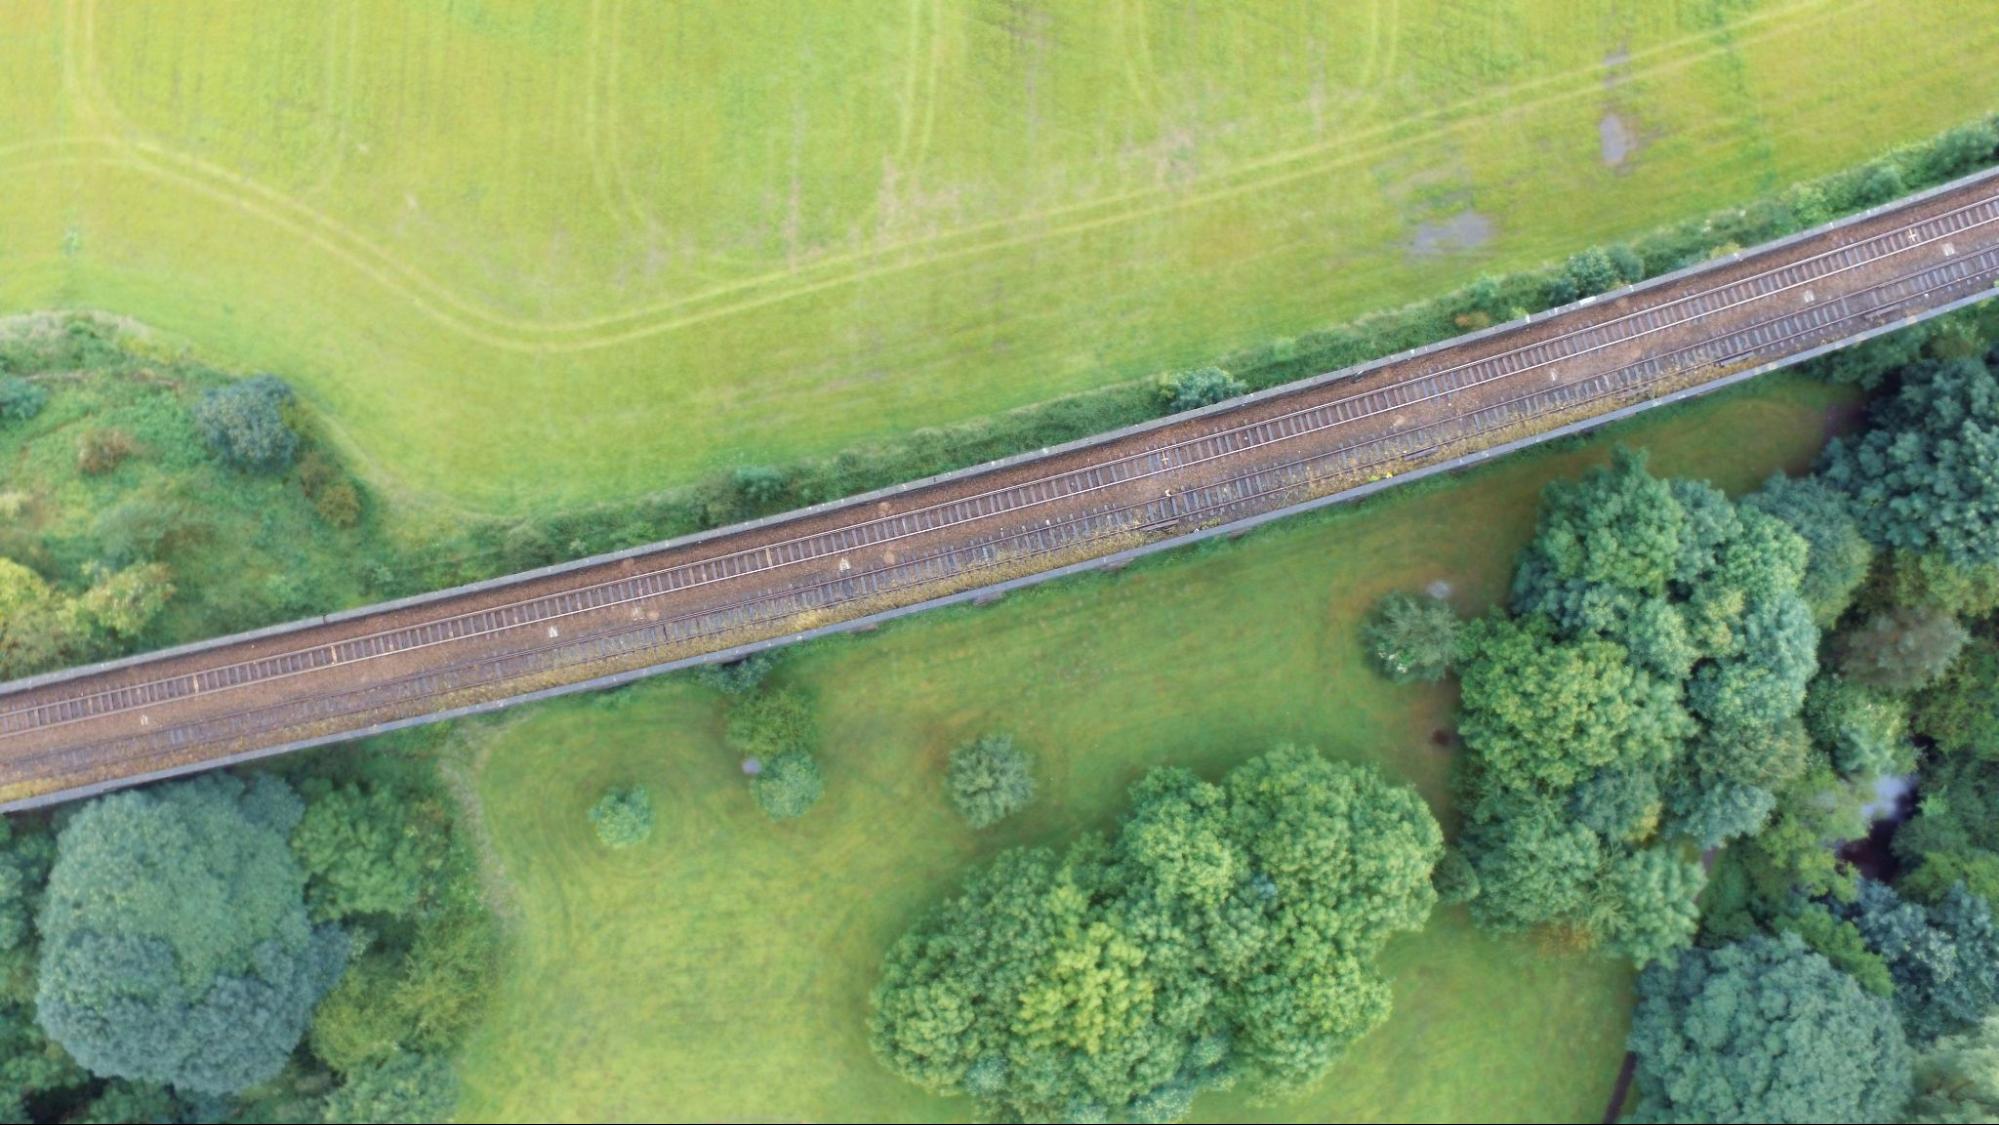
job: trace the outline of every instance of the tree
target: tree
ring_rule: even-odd
[[[1970,637],[1955,617],[1932,610],[1899,608],[1871,615],[1862,626],[1840,639],[1839,671],[1852,681],[1894,692],[1914,691],[1934,683],[1946,673]]]
[[[1826,750],[1833,765],[1842,776],[1865,779],[1904,772],[1913,766],[1913,747],[1908,738],[1908,709],[1905,701],[1831,674],[1823,674],[1813,681],[1803,715],[1814,742]]]
[[[1902,900],[1887,884],[1864,880],[1856,902],[1838,911],[1855,925],[1866,944],[1886,965],[1894,984],[1893,999],[1904,1030],[1912,1042],[1920,1043],[1971,1027],[1999,1002],[1999,932],[1986,901],[1968,893],[1961,884],[1952,888],[1938,904],[1928,907]]]
[[[40,413],[46,403],[48,395],[44,388],[17,375],[0,374],[0,423],[30,420]]]
[[[1947,754],[1977,755],[1989,759],[1999,759],[1999,644],[1981,637],[1970,644],[1937,684],[1916,697],[1913,708],[1914,727]]]
[[[348,941],[337,929],[311,927],[303,899],[304,878],[286,843],[302,812],[296,795],[280,781],[266,776],[248,784],[223,774],[195,780],[98,798],[77,812],[61,833],[38,923],[44,940],[38,973],[37,1010],[45,1030],[91,1071],[217,1094],[237,1091],[275,1076],[303,1034],[311,1009],[341,972]]]
[[[1812,1121],[1879,1122],[1896,1120],[1911,1091],[1909,1049],[1888,1001],[1868,993],[1791,933],[1778,938],[1760,936],[1715,948],[1691,950],[1671,964],[1655,964],[1639,977],[1639,1000],[1628,1042],[1637,1057],[1638,1119],[1656,1121]]]
[[[1248,389],[1245,384],[1220,368],[1212,366],[1163,378],[1158,385],[1159,396],[1165,413],[1176,413],[1215,404],[1245,393]]]
[[[972,828],[981,830],[1028,806],[1035,796],[1035,784],[1027,754],[1014,745],[1011,737],[1003,734],[987,734],[952,751],[947,772],[947,789],[954,805]]]
[[[323,1119],[331,1125],[362,1125],[366,1123],[417,1123],[447,1120],[458,1100],[458,1080],[448,1060],[442,1057],[403,1052],[354,1075],[326,1099]]]
[[[809,751],[795,748],[786,750],[762,762],[751,782],[753,796],[759,806],[772,820],[783,821],[801,816],[820,800],[823,790],[823,777],[817,761]]]
[[[1592,928],[1603,933],[1609,948],[1641,967],[1668,958],[1691,943],[1699,922],[1697,898],[1706,878],[1698,859],[1663,848],[1652,848],[1622,854],[1609,864],[1601,901],[1596,906],[1604,915]]]
[[[1976,1028],[1935,1042],[1915,1055],[1913,1070],[1914,1097],[1909,1105],[1907,1120],[1923,1125],[1930,1123],[1987,1122],[1999,1120],[1999,1015],[1988,1015]]]
[[[1420,927],[1435,899],[1428,877],[1441,851],[1441,835],[1419,796],[1367,770],[1327,761],[1314,751],[1283,747],[1245,763],[1216,785],[1174,768],[1154,770],[1133,788],[1133,807],[1111,839],[1085,835],[1060,856],[1048,850],[1009,850],[967,879],[961,894],[933,910],[890,949],[873,1000],[870,1041],[886,1066],[935,1094],[970,1094],[986,1113],[1031,1119],[1168,1121],[1184,1116],[1197,1092],[1240,1082],[1271,1092],[1316,1080],[1345,1047],[1387,1016],[1390,992],[1373,962],[1391,934]]]
[[[1862,533],[1848,496],[1815,477],[1793,478],[1778,472],[1766,481],[1760,490],[1743,499],[1742,506],[1775,516],[1800,535],[1808,545],[1806,568],[1799,590],[1819,628],[1829,628],[1843,613],[1866,578],[1875,550]]]
[[[632,785],[608,789],[589,811],[589,818],[601,843],[613,849],[623,849],[642,843],[650,837],[654,823],[654,812],[648,791],[642,786]]]
[[[308,880],[307,901],[314,919],[335,922],[359,916],[407,917],[416,910],[429,881],[446,862],[450,843],[447,829],[449,812],[402,787],[377,781],[336,783],[315,777],[300,785],[307,806],[291,838],[291,848]]]
[[[1943,361],[1925,360],[1907,367],[1897,391],[1873,404],[1865,433],[1832,442],[1821,461],[1820,475],[1828,484],[1849,494],[1867,536],[1880,546],[1943,554],[1961,565],[1999,564],[1999,382],[1985,363],[1968,358]]]
[[[213,453],[225,463],[239,469],[258,472],[278,472],[290,466],[300,441],[284,415],[294,396],[288,385],[271,375],[259,375],[206,391],[193,407],[193,419]]]
[[[1892,847],[1906,868],[1898,888],[1905,896],[1928,902],[1938,901],[1960,882],[1966,885],[1970,892],[1988,901],[1999,901],[1999,767],[1983,759],[1947,759],[1926,771],[1917,813],[1895,833]]]
[[[1396,592],[1381,600],[1364,631],[1364,638],[1377,667],[1396,682],[1434,682],[1443,678],[1456,660],[1461,625],[1453,609],[1441,599]]]

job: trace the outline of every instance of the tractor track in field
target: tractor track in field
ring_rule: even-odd
[[[19,807],[676,666],[737,648],[888,614],[1140,550],[1446,466],[1703,388],[1990,294],[1999,275],[1999,170],[1731,257],[1460,339],[1090,440],[701,536],[222,640],[0,686],[0,807]]]

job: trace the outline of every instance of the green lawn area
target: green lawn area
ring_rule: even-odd
[[[218,364],[283,372],[322,413],[353,462],[401,509],[525,511],[633,495],[735,463],[785,460],[1194,362],[1745,199],[1990,111],[1999,24],[1978,0],[1674,0],[1389,0],[1270,4],[739,0],[642,4],[605,0],[182,0],[171,5],[19,0],[0,44],[0,312],[57,305],[109,308],[193,341]]]
[[[779,674],[817,697],[828,791],[802,821],[777,828],[762,820],[722,739],[722,699],[682,676],[458,726],[452,744],[471,769],[512,934],[508,964],[488,1014],[462,1054],[467,1120],[705,1119],[916,1120],[963,1117],[969,1106],[924,1098],[877,1066],[864,1044],[865,1000],[886,945],[970,866],[1011,843],[1057,843],[1117,816],[1127,784],[1154,764],[1187,764],[1211,775],[1281,740],[1301,741],[1414,782],[1448,824],[1450,688],[1394,688],[1364,667],[1356,626],[1382,592],[1444,580],[1462,611],[1475,612],[1501,595],[1543,482],[1605,459],[1612,437],[1517,456],[1464,477],[1273,526],[1232,545],[1172,553],[1117,574],[1061,581],[983,607],[948,610],[799,650]],[[1595,1120],[1622,1055],[1629,973],[1606,959],[1547,951],[1534,937],[1494,941],[1450,909],[1389,949],[1397,1012],[1306,1099],[1261,1107],[1231,1094],[1196,1106],[1206,1120]],[[1850,394],[1784,374],[1615,429],[1611,436],[1652,449],[1657,470],[1701,475],[1740,491],[1779,467],[1804,468]],[[941,777],[950,747],[999,728],[1035,753],[1044,798],[1021,820],[975,837],[947,807]],[[651,787],[660,825],[647,845],[614,855],[597,845],[584,813],[607,786],[632,782]]]

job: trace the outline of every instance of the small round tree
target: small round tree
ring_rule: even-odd
[[[34,418],[45,405],[48,396],[45,389],[17,375],[0,375],[0,421],[23,421]]]
[[[599,839],[605,846],[615,849],[627,848],[644,842],[651,834],[654,823],[654,812],[648,791],[642,786],[612,787],[593,805],[588,814]]]
[[[751,781],[752,792],[758,804],[771,819],[781,821],[800,817],[819,800],[823,789],[823,779],[817,761],[810,752],[801,748],[786,750],[764,762]]]
[[[193,418],[213,452],[228,465],[249,471],[270,472],[288,468],[297,452],[298,436],[285,419],[284,408],[294,397],[289,387],[275,376],[261,375],[207,391],[193,408]]]
[[[1455,660],[1461,622],[1448,604],[1438,599],[1399,592],[1388,595],[1377,607],[1364,632],[1370,654],[1381,671],[1397,683],[1438,681],[1445,675]]]
[[[1035,796],[1035,785],[1027,755],[1014,745],[1011,737],[1003,734],[989,734],[952,751],[947,774],[947,788],[952,801],[971,827],[981,830],[1028,806]]]

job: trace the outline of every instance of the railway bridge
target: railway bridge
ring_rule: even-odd
[[[433,594],[0,685],[0,808],[24,808],[256,757],[641,677],[1002,590],[1361,495],[1399,481],[1457,467],[1756,374],[1992,295],[1999,280],[1999,169],[1723,259],[1458,339],[1106,435],[760,521]]]

